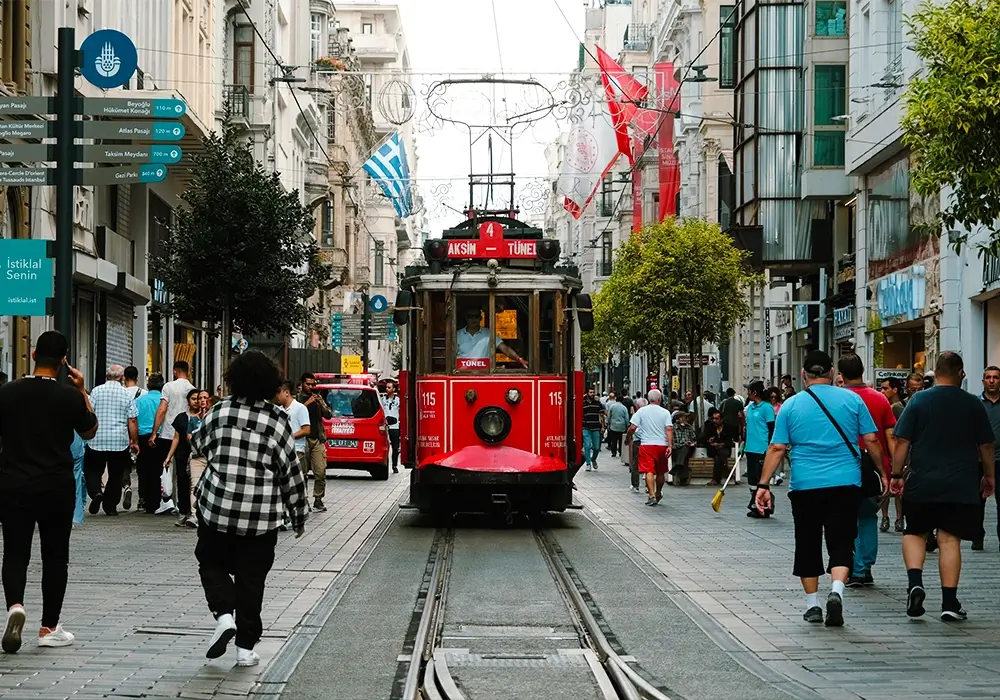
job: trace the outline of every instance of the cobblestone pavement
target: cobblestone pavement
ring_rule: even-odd
[[[195,530],[174,527],[175,518],[124,513],[120,518],[87,515],[85,523],[74,530],[71,542],[70,582],[62,621],[77,637],[75,645],[62,649],[41,649],[35,646],[32,633],[40,617],[40,561],[37,540],[29,573],[26,606],[28,617],[24,647],[17,655],[0,655],[0,695],[4,700],[126,698],[181,698],[246,697],[292,631],[320,599],[347,562],[387,511],[394,510],[408,480],[405,472],[385,482],[373,481],[365,473],[331,471],[327,483],[327,514],[311,513],[304,537],[296,541],[290,532],[279,537],[276,561],[268,580],[263,615],[265,634],[257,648],[263,661],[253,669],[235,669],[235,650],[211,663],[203,656],[213,625],[200,585],[194,556]]]
[[[716,489],[697,486],[666,488],[661,506],[644,507],[644,495],[629,492],[628,470],[603,452],[597,472],[579,473],[577,499],[588,507],[587,515],[632,544],[670,583],[696,604],[708,624],[719,625],[738,642],[732,653],[752,659],[815,691],[814,696],[836,700],[848,698],[997,698],[1000,694],[1000,611],[997,582],[1000,571],[1000,555],[995,535],[996,509],[991,498],[987,518],[986,552],[974,552],[963,542],[963,568],[959,597],[969,614],[968,622],[953,624],[938,621],[940,590],[937,577],[937,554],[929,554],[925,570],[928,615],[916,622],[905,616],[906,576],[901,554],[901,534],[881,533],[874,588],[848,589],[845,601],[846,626],[838,629],[806,624],[801,618],[804,602],[799,582],[791,576],[793,542],[790,509],[785,486],[776,488],[777,514],[769,521],[746,519],[747,486],[728,489],[721,513],[715,514],[709,505]],[[829,591],[829,577],[820,584],[821,600]]]

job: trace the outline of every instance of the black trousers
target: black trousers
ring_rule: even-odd
[[[236,646],[245,649],[253,649],[263,633],[261,614],[266,578],[274,562],[277,530],[258,536],[229,534],[220,532],[200,523],[198,530],[198,541],[195,552],[199,565],[199,573],[209,608],[216,618],[223,614],[234,614],[237,627]]]
[[[612,457],[618,456],[621,452],[622,448],[622,442],[623,432],[609,429],[607,441]]]
[[[88,493],[92,499],[102,498],[102,507],[105,513],[115,512],[120,501],[122,492],[122,476],[126,468],[131,468],[131,457],[128,449],[121,451],[103,451],[93,450],[88,446],[85,451],[84,466],[85,482]],[[102,478],[106,468],[108,473],[108,478],[102,489]]]
[[[34,532],[37,523],[39,533],[42,565],[42,626],[52,628],[58,626],[68,580],[69,545],[76,494],[75,487],[68,485],[41,493],[26,493],[7,491],[0,493],[0,521],[3,544],[2,580],[7,608],[15,604],[23,605]]]
[[[726,447],[724,448],[715,448],[713,458],[713,481],[717,482],[721,484],[727,475],[728,461],[732,452],[731,448]]]
[[[748,507],[749,510],[756,510],[755,500],[756,491],[762,475],[765,454],[746,452],[746,470],[747,480],[750,491],[750,501]],[[772,508],[774,502],[772,498]]]
[[[858,530],[858,515],[862,499],[860,486],[843,486],[836,487],[793,491],[789,493],[794,523],[795,546],[793,575],[802,578],[818,577],[836,567],[853,567],[854,545]],[[829,558],[829,566],[824,568],[822,548],[824,537]]]
[[[985,527],[986,509],[986,504],[988,499],[981,500],[980,520],[982,524],[981,533],[978,539],[983,540],[985,537],[986,531]],[[998,506],[998,519],[996,531],[999,540],[1000,538],[1000,493],[996,492],[995,491],[994,496]]]
[[[390,445],[392,452],[392,465],[394,468],[398,467],[400,447],[400,430],[398,429],[388,428],[388,434]]]
[[[139,453],[136,464],[138,479],[139,498],[143,500],[145,512],[153,514],[161,503],[160,492],[160,476],[162,472],[162,465],[167,453],[164,449],[163,441],[157,440],[154,447],[149,446],[150,435],[139,435]]]

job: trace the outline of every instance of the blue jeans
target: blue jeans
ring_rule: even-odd
[[[81,525],[84,521],[84,513],[87,497],[84,474],[84,458],[82,452],[78,457],[74,456],[74,475],[76,486],[76,493],[73,519],[73,523]]]
[[[583,432],[583,446],[584,462],[587,464],[596,464],[597,458],[600,452],[601,440],[601,431],[584,429]]]
[[[872,567],[876,562],[878,551],[878,517],[880,510],[874,499],[866,498],[861,501],[858,518],[858,533],[854,546],[855,551],[852,576],[862,577],[871,572]]]

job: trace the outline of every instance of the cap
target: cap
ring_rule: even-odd
[[[755,393],[759,396],[763,396],[766,388],[764,382],[759,380],[755,380],[748,383],[744,385],[745,388]]]
[[[807,373],[815,375],[824,375],[830,372],[833,367],[833,362],[830,356],[825,352],[821,350],[813,350],[806,355],[803,364],[803,368]]]

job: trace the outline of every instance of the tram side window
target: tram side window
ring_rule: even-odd
[[[444,292],[429,292],[430,310],[429,334],[430,338],[428,371],[435,374],[444,374],[447,370],[447,317],[446,304]]]
[[[540,297],[539,337],[540,341],[538,366],[540,374],[555,373],[560,372],[560,363],[557,354],[557,337],[561,332],[561,326],[560,319],[556,317],[556,292],[541,292]]]
[[[530,295],[495,295],[494,304],[496,336],[502,341],[495,356],[495,367],[501,370],[519,370],[523,368],[517,358],[522,358],[530,363],[532,359],[531,354],[531,329],[529,319]]]

